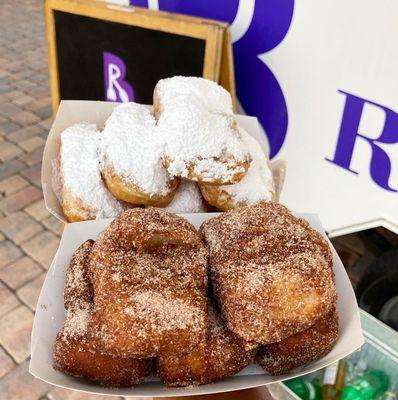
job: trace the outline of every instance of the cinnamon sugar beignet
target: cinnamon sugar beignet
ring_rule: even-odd
[[[318,318],[326,314],[334,304],[337,296],[332,268],[332,255],[327,241],[304,220],[293,216],[287,208],[274,202],[261,202],[256,204],[237,208],[205,222],[201,228],[201,233],[209,249],[211,276],[215,294],[221,310],[223,319],[234,333],[246,340],[265,344],[274,343],[314,325]]]
[[[339,324],[337,311],[334,306],[328,313],[319,319],[314,325],[303,331],[289,337],[279,342],[264,346],[259,351],[255,359],[265,371],[273,375],[278,375],[286,373],[293,369],[307,364],[321,358],[330,352],[338,338],[339,332]]]
[[[89,329],[90,320],[93,310],[93,294],[87,271],[89,259],[94,241],[90,240],[82,244],[73,255],[68,271],[64,293],[64,302],[66,313],[64,326],[57,336],[53,348],[54,364],[55,368],[70,375],[86,378],[106,386],[131,386],[138,383],[151,372],[152,362],[148,359],[121,358],[102,353],[95,338]]]
[[[248,365],[253,359],[257,349],[245,350],[246,342],[231,332],[222,321],[219,314],[212,305],[209,305],[209,319],[206,340],[191,352],[183,355],[172,355],[161,356],[156,359],[156,370],[163,382],[168,386],[185,386],[206,384],[214,382],[237,373]]]
[[[179,354],[190,351],[204,340],[207,326],[207,300],[206,296],[207,278],[207,252],[195,228],[185,219],[156,208],[140,209],[125,210],[99,236],[93,248],[90,266],[94,291],[96,308],[93,320],[93,329],[99,333],[99,339],[107,352],[125,357],[150,357],[166,353]]]

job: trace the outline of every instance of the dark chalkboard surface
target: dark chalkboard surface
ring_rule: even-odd
[[[119,6],[91,0],[46,0],[47,35],[49,44],[50,69],[54,112],[60,100],[91,100],[134,101],[151,105],[153,89],[159,79],[176,75],[201,76],[220,82],[220,70],[224,70],[225,60],[221,65],[222,48],[225,44],[227,29],[225,24],[214,21],[138,8]],[[233,70],[231,78],[223,76],[222,82],[232,80],[231,87],[233,86]]]
[[[54,12],[60,83],[60,99],[105,100],[105,94],[103,58],[104,51],[113,54],[122,59],[126,66],[126,79],[134,89],[135,101],[142,103],[151,104],[153,89],[159,79],[176,75],[183,75],[202,76],[203,71],[205,47],[205,40],[198,39],[139,27],[125,25],[68,13],[58,11]]]

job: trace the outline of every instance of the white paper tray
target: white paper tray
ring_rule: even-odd
[[[265,374],[261,368],[255,365],[250,365],[238,374],[234,376],[213,384],[190,388],[164,388],[161,382],[156,378],[151,378],[133,388],[105,388],[81,379],[71,377],[53,369],[52,347],[56,335],[62,326],[64,319],[63,294],[66,272],[71,256],[80,244],[88,239],[96,239],[97,235],[110,223],[112,219],[105,219],[68,224],[63,233],[58,251],[47,274],[38,302],[32,333],[30,371],[34,376],[54,385],[76,390],[98,394],[125,396],[152,397],[185,396],[223,392],[249,388],[273,383],[305,374],[324,367],[348,355],[360,347],[364,341],[361,330],[359,312],[353,290],[344,268],[336,252],[333,248],[334,270],[339,297],[338,302],[338,311],[340,323],[340,336],[332,351],[323,358],[303,368],[282,376],[272,376]],[[217,215],[213,213],[189,214],[182,215],[197,227],[204,221]],[[323,229],[317,216],[310,214],[296,214],[308,220],[315,229],[324,234]]]

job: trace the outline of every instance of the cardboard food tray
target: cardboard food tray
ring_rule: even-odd
[[[359,313],[354,293],[348,277],[336,252],[332,247],[333,255],[333,264],[339,298],[337,306],[340,324],[340,337],[331,352],[321,359],[293,372],[280,376],[271,376],[267,374],[259,367],[255,365],[250,365],[238,374],[213,384],[187,388],[165,388],[156,377],[149,378],[139,385],[133,388],[104,388],[88,381],[69,376],[53,369],[52,347],[56,335],[62,326],[64,319],[63,294],[66,272],[70,259],[73,253],[81,243],[88,239],[96,239],[97,235],[110,223],[112,219],[105,219],[68,224],[63,233],[58,251],[48,272],[39,298],[33,326],[31,346],[31,358],[29,371],[36,377],[54,385],[76,390],[98,394],[124,396],[153,397],[184,396],[225,392],[261,386],[308,373],[324,367],[348,355],[360,347],[364,342],[361,330]],[[212,213],[182,215],[197,227],[204,221],[217,215]],[[311,226],[320,232],[326,237],[318,217],[312,214],[296,214],[310,221]]]
[[[53,187],[53,161],[58,159],[60,150],[60,136],[62,131],[74,124],[82,122],[95,123],[101,130],[117,103],[94,101],[85,101],[65,100],[60,103],[54,122],[47,138],[43,155],[41,176],[44,199],[47,210],[56,217],[63,222],[67,222],[65,218],[59,201]],[[264,135],[260,132],[257,118],[241,115],[237,115],[238,124],[241,126],[259,142],[265,154],[268,154],[268,144]],[[275,164],[279,168],[284,169],[284,164],[280,165]]]

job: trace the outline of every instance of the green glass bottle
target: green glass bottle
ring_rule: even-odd
[[[291,390],[299,397],[303,400],[321,400],[322,398],[320,386],[315,382],[312,383],[307,381],[302,378],[294,378],[284,382],[287,387]]]
[[[362,377],[353,382],[353,384],[344,388],[340,400],[373,400],[384,393],[388,389],[390,381],[388,376],[383,371],[379,370],[370,370],[365,373]]]

